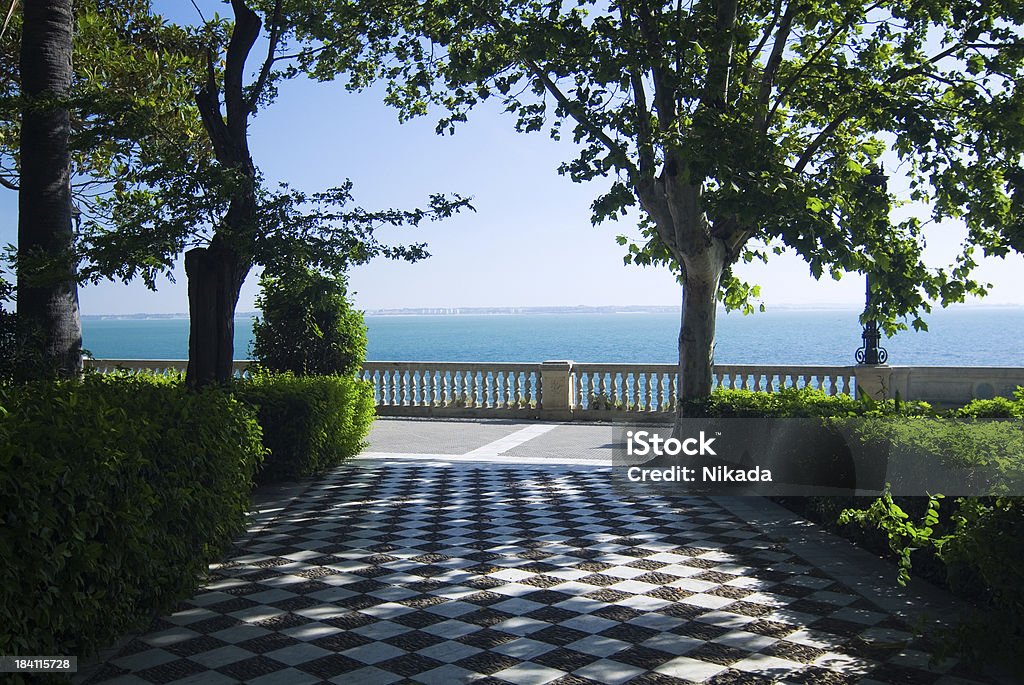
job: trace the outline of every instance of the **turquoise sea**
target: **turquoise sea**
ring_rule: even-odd
[[[552,314],[367,316],[369,360],[422,361],[482,361],[535,362],[554,359],[569,359],[581,362],[626,362],[671,363],[677,360],[678,314],[653,313],[587,314]],[[719,315],[715,358],[719,363],[804,364],[848,365],[861,341],[857,311],[776,309],[745,317],[737,314]],[[965,307],[935,312],[928,317],[929,332],[904,332],[883,342],[894,365],[949,365],[1024,366],[1024,307]],[[183,319],[89,319],[83,322],[85,348],[96,358],[148,359],[183,359],[187,356],[188,322]],[[251,335],[251,319],[241,317],[236,323],[236,358],[248,358]]]

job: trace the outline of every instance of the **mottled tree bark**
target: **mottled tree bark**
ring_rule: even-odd
[[[23,368],[29,376],[76,376],[82,369],[81,346],[82,342],[77,285],[77,264],[70,184],[69,112],[60,101],[69,94],[72,77],[72,37],[74,25],[71,0],[29,0],[24,3],[24,20],[21,54],[22,93],[25,99],[22,111],[18,241],[17,304],[20,347],[28,358]]]
[[[683,277],[677,396],[677,414],[680,419],[693,410],[700,412],[702,402],[710,396],[713,383],[713,361],[718,293],[722,276],[734,260],[747,233],[728,218],[714,222],[710,220],[705,210],[701,185],[690,183],[676,174],[674,165],[669,165],[661,175],[638,185],[637,195],[643,207],[654,222],[659,237],[681,268]]]
[[[701,401],[710,396],[712,388],[714,344],[716,327],[717,297],[720,279],[725,265],[723,256],[710,248],[700,259],[687,259],[685,278],[682,297],[682,316],[679,340],[679,376],[682,386],[679,392],[679,415],[685,415],[686,404]]]

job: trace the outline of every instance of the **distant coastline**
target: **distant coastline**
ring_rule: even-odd
[[[395,308],[379,309],[368,309],[363,312],[367,316],[393,317],[414,316],[472,316],[537,315],[548,314],[555,315],[578,314],[674,314],[680,311],[679,305],[653,305],[597,306],[577,305],[573,306],[472,307]],[[92,314],[82,314],[82,320],[178,320],[190,318],[186,312],[172,313]],[[842,304],[766,304],[768,311],[859,311],[864,307],[860,305]],[[949,309],[1024,309],[1024,304],[1004,304],[978,302],[965,305],[954,305]],[[260,313],[255,311],[236,312],[236,319],[251,319]],[[719,312],[725,312],[720,305]]]
[[[81,319],[85,321],[95,321],[108,320],[112,321],[121,320],[185,320],[189,319],[189,314],[185,312],[180,312],[176,313],[142,313],[120,314],[82,314]],[[235,319],[250,319],[260,313],[252,310],[251,312],[236,312]]]

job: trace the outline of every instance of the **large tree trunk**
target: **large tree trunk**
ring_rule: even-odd
[[[724,251],[710,248],[698,256],[686,259],[682,303],[682,317],[679,338],[679,384],[677,416],[685,416],[711,394],[713,374],[713,359],[719,282],[724,268]]]
[[[70,185],[69,111],[55,100],[68,96],[72,77],[72,37],[74,24],[71,0],[36,0],[25,2],[21,57],[22,93],[25,99],[22,111],[18,241],[17,306],[21,349],[29,358],[24,366],[28,376],[77,376],[82,370],[81,345],[82,341],[77,284],[77,265]]]
[[[209,247],[190,250],[185,256],[190,308],[189,361],[185,384],[194,388],[228,381],[232,376],[234,317],[241,287],[251,267],[251,254],[240,254],[239,246],[251,251],[256,230],[258,174],[250,155],[247,136],[249,115],[254,111],[257,93],[247,102],[243,81],[246,59],[263,26],[260,19],[247,5],[247,0],[231,0],[236,19],[227,50],[223,81],[224,109],[222,113],[217,79],[212,61],[209,66],[207,83],[196,95],[196,102],[218,162],[239,175],[239,183],[233,190],[229,208],[222,222],[217,226]]]
[[[241,286],[250,268],[238,255],[215,238],[209,247],[191,249],[185,256],[185,267],[187,276],[190,318],[189,357],[185,384],[194,388],[228,381],[233,375],[234,318]]]
[[[677,419],[699,411],[702,403],[710,396],[713,382],[713,359],[718,291],[722,275],[731,258],[726,240],[737,237],[739,229],[730,221],[712,222],[707,215],[703,200],[703,186],[679,179],[674,165],[667,165],[664,175],[638,185],[636,189],[641,205],[654,222],[659,238],[681,267],[683,275],[682,317],[679,338],[679,356],[677,398]]]

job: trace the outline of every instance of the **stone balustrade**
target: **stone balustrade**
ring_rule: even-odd
[[[602,420],[631,415],[655,419],[672,417],[675,407],[677,365],[673,364],[578,363],[565,359],[535,363],[446,362],[366,362],[359,376],[373,384],[378,415],[569,420]],[[1012,397],[1017,386],[1024,386],[1024,367],[820,366],[740,365],[715,365],[714,386],[770,392],[790,387],[812,387],[832,394],[869,395],[878,400],[898,396],[905,400],[923,400],[940,407],[961,405],[975,398]],[[105,373],[120,369],[134,372],[167,373],[185,372],[186,360],[87,360],[85,366]],[[251,362],[240,360],[234,362],[235,375],[244,375]]]
[[[528,363],[434,362],[366,362],[360,376],[373,384],[379,415],[418,416],[442,415],[451,416],[507,416],[513,414],[528,414],[539,416],[541,401],[541,365]]]
[[[98,359],[84,358],[84,368],[94,370],[103,373],[110,373],[118,371],[154,373],[163,375],[170,374],[185,373],[189,361],[180,359],[168,360],[109,359]],[[232,365],[235,377],[244,375],[251,363],[249,360],[235,360]]]
[[[579,363],[563,360],[532,364],[366,362],[361,376],[374,384],[379,414],[401,416],[513,416],[567,420],[606,420],[620,414],[644,415],[650,418],[669,418],[675,410],[677,365],[671,364],[639,364]],[[715,367],[715,386],[772,392],[784,387],[815,387],[830,393],[855,394],[854,367],[721,365]]]

